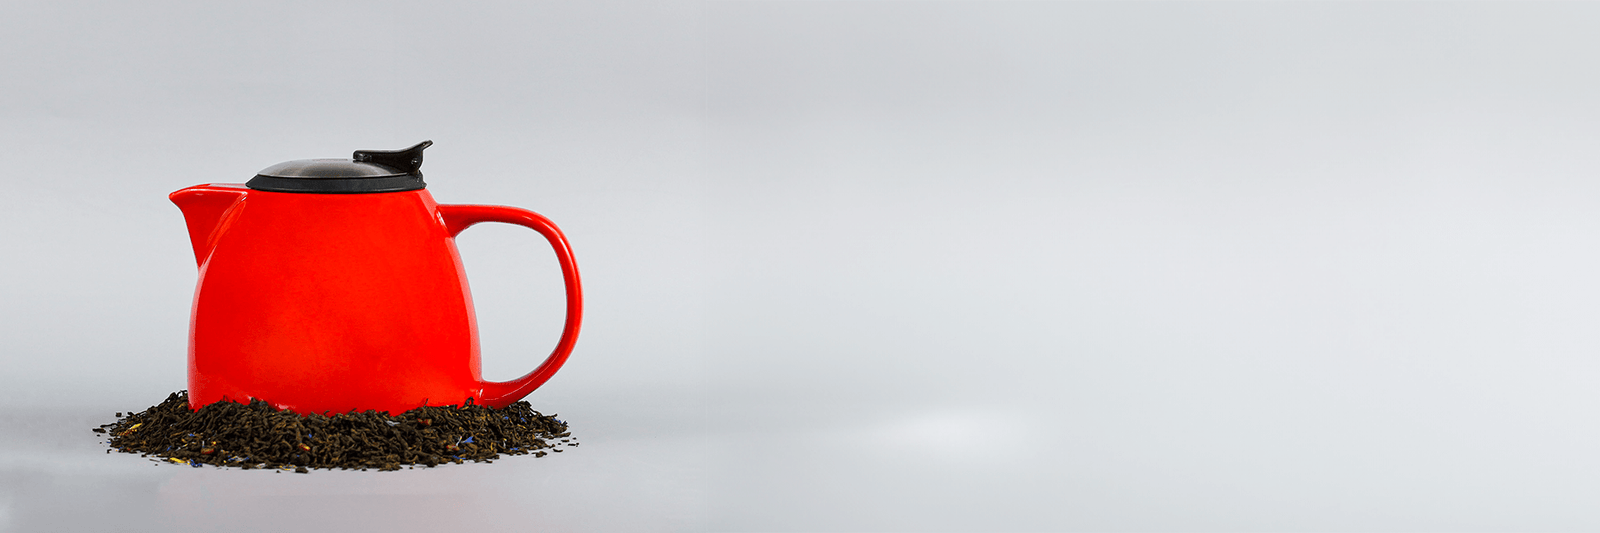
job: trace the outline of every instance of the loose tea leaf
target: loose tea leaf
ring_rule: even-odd
[[[110,436],[106,442],[114,450],[197,467],[208,465],[223,467],[289,469],[302,473],[319,468],[396,470],[407,465],[436,466],[443,463],[490,462],[503,454],[544,456],[546,451],[560,452],[562,445],[574,446],[567,423],[534,410],[523,400],[500,410],[476,405],[419,407],[396,416],[372,411],[325,415],[313,413],[303,416],[291,410],[279,411],[258,398],[247,404],[223,401],[190,411],[186,390],[171,394],[164,402],[139,413],[118,413],[119,420],[92,430]]]

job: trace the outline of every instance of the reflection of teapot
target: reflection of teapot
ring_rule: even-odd
[[[169,195],[185,215],[200,272],[191,315],[188,382],[192,408],[223,400],[245,402],[258,398],[301,413],[374,410],[398,413],[423,405],[458,405],[469,401],[499,408],[521,399],[549,379],[563,365],[575,343],[581,319],[581,289],[577,270],[564,234],[548,218],[520,208],[480,205],[438,205],[425,188],[420,168],[427,141],[401,151],[356,151],[352,159],[296,160],[268,167],[246,184],[210,184],[185,188]],[[479,341],[466,277],[453,239],[459,232],[480,221],[522,225],[541,233],[553,245],[564,276],[567,298],[566,325],[555,349],[536,370],[506,383],[481,379]]]

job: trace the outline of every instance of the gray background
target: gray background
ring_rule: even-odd
[[[0,4],[0,366],[0,531],[539,530],[553,531],[1048,530],[1600,530],[1600,388],[1600,150],[1600,3],[503,2],[63,2]],[[104,452],[90,428],[182,389],[187,316],[195,272],[182,218],[164,195],[189,184],[241,181],[276,162],[406,146],[426,138],[430,189],[442,203],[500,203],[540,210],[567,231],[585,278],[587,321],[571,363],[529,401],[570,421],[584,445],[560,455],[398,473],[322,472],[306,475],[182,468]],[[554,258],[532,231],[480,225],[459,239],[477,297],[488,377],[509,379],[532,367],[554,343],[563,310]]]

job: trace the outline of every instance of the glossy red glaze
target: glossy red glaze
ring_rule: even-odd
[[[374,410],[398,413],[422,405],[459,405],[470,399],[483,406],[502,407],[520,399],[547,381],[563,364],[574,346],[581,321],[582,301],[578,273],[565,237],[551,221],[531,211],[501,206],[438,205],[426,190],[367,194],[316,194],[255,191],[234,183],[188,187],[169,196],[185,213],[200,272],[192,310],[189,349],[189,391],[192,408],[223,400],[246,402],[256,397],[301,413]],[[554,246],[567,290],[567,319],[558,346],[536,370],[509,382],[488,382],[481,378],[479,346],[470,294],[453,236],[478,221],[519,224],[540,232]]]

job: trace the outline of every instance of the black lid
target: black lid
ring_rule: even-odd
[[[316,159],[289,161],[271,166],[261,171],[245,185],[251,189],[276,192],[317,193],[374,193],[408,191],[426,188],[420,170],[424,151],[433,141],[424,141],[408,149],[389,151],[362,150],[354,152],[351,159]]]

